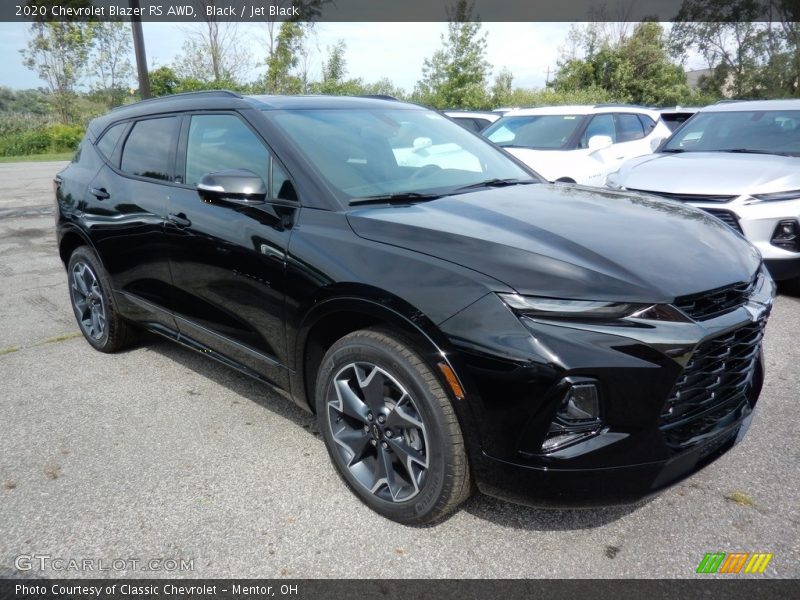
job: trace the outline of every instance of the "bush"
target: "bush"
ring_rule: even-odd
[[[26,131],[7,133],[0,136],[0,156],[22,156],[40,154],[50,152],[66,152],[75,150],[83,137],[83,127],[57,124]]]

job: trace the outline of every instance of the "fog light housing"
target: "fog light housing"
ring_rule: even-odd
[[[786,250],[796,252],[800,252],[800,225],[797,220],[787,219],[779,222],[776,227],[771,238],[771,244]]]
[[[567,386],[554,419],[551,424],[541,448],[542,453],[549,453],[594,435],[600,430],[602,424],[601,417],[601,402],[599,386],[597,381],[589,378],[568,378],[563,381]]]

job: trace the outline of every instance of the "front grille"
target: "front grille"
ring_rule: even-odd
[[[736,195],[713,195],[691,194],[680,194],[655,191],[640,190],[630,189],[630,191],[640,192],[658,196],[663,198],[681,202],[700,203],[722,203],[729,202],[737,197]]]
[[[748,403],[766,321],[762,320],[739,328],[698,345],[673,389],[660,417],[660,425],[668,443],[674,446],[682,446],[712,430],[726,417]]]
[[[743,233],[742,229],[737,216],[732,212],[727,210],[713,209],[698,207],[720,220],[739,233]]]
[[[672,304],[692,319],[701,321],[717,317],[744,305],[753,291],[758,280],[758,274],[751,282],[744,282],[696,294],[678,297]]]

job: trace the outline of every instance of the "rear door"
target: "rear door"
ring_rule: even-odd
[[[153,327],[174,331],[176,326],[169,309],[171,284],[165,226],[168,196],[174,184],[174,164],[181,118],[173,115],[148,118],[113,125],[100,136],[96,146],[98,153],[104,157],[105,163],[88,187],[85,221],[104,264],[111,277],[115,295],[124,315]]]
[[[288,384],[284,321],[284,277],[287,249],[299,208],[291,179],[250,124],[237,112],[192,113],[184,118],[178,158],[178,170],[182,185],[170,194],[167,228],[172,276],[176,295],[175,311],[179,329],[182,333],[283,387]],[[203,202],[195,188],[204,174],[229,169],[247,169],[260,176],[269,190],[267,203],[254,206]]]

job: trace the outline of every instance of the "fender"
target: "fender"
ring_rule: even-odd
[[[64,240],[69,236],[75,235],[83,241],[83,245],[90,246],[102,263],[102,259],[89,235],[79,226],[71,222],[63,220],[59,213],[59,222],[57,226],[57,243],[60,256],[66,270],[69,258],[69,254],[65,254],[64,249]],[[69,247],[70,253],[77,245]]]
[[[313,393],[308,389],[313,379],[305,374],[305,362],[308,338],[315,325],[325,318],[336,313],[358,313],[374,320],[388,325],[393,329],[413,339],[422,352],[422,357],[439,379],[455,410],[465,437],[478,436],[478,430],[473,412],[473,403],[467,399],[477,393],[457,355],[444,334],[420,311],[401,299],[376,288],[361,285],[345,286],[338,284],[322,291],[322,299],[314,303],[303,316],[294,339],[288,342],[295,345],[287,353],[294,361],[290,382],[292,398],[305,409],[313,411]],[[439,363],[444,363],[451,371],[465,394],[459,398],[445,379]],[[480,446],[475,444],[467,444],[468,448]]]

